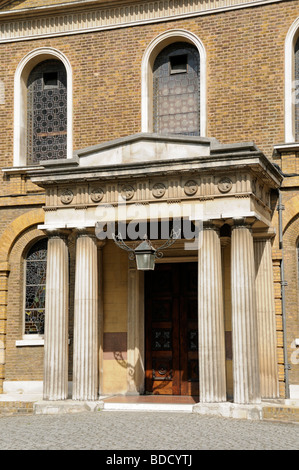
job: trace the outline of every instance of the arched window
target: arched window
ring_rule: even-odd
[[[35,66],[28,77],[27,86],[27,164],[37,164],[41,161],[47,160],[67,158],[67,79],[65,67],[59,60],[52,59],[44,61]]]
[[[141,124],[142,132],[154,132],[174,134],[196,135],[206,137],[207,128],[206,83],[206,55],[205,48],[201,40],[195,34],[183,29],[173,29],[161,33],[149,43],[144,53],[141,66],[142,81],[141,106]],[[163,125],[168,122],[168,127]]]
[[[295,103],[294,116],[294,123],[295,141],[299,142],[299,91],[298,93],[299,87],[299,38],[298,38],[295,45],[294,56],[294,65],[295,71],[294,69],[295,87],[295,94],[296,94],[294,102]]]
[[[34,244],[28,252],[25,261],[25,311],[24,334],[27,335],[44,335],[45,307],[46,277],[47,255],[47,239],[42,239]]]
[[[158,55],[154,63],[153,70],[153,128],[154,132],[162,134],[172,134],[191,135],[196,136],[200,135],[200,59],[198,50],[194,45],[182,42],[171,44],[162,50]]]
[[[46,160],[69,158],[73,157],[73,136],[72,67],[66,56],[54,48],[38,48],[27,54],[21,61],[16,70],[14,80],[14,167],[36,165]]]

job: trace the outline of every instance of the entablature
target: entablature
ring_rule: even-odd
[[[158,22],[220,12],[235,9],[258,6],[280,2],[284,0],[211,0],[207,1],[195,0],[127,1],[100,1],[89,0],[85,1],[74,1],[51,5],[50,2],[36,7],[30,7],[30,1],[24,3],[23,8],[0,11],[0,42],[12,42],[22,40],[30,40],[34,38],[83,33],[106,29],[110,29],[148,23]]]
[[[167,218],[171,213],[174,218],[179,213],[189,218],[194,207],[200,208],[201,218],[224,219],[238,217],[255,217],[266,225],[270,226],[272,215],[270,192],[279,187],[282,178],[279,172],[263,154],[251,143],[222,145],[214,139],[166,137],[149,134],[139,134],[76,152],[73,159],[47,162],[38,170],[29,170],[28,175],[33,182],[46,190],[46,204],[44,208],[46,215],[45,224],[63,223],[67,227],[83,224],[94,225],[99,217],[111,220],[115,218],[116,211],[122,211],[126,205],[126,218],[142,209],[145,214],[144,218],[152,217]]]

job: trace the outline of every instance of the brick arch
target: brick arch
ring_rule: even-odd
[[[285,209],[283,212],[283,232],[285,233],[288,228],[292,222],[292,221],[299,213],[299,200],[298,196],[293,196],[290,200],[286,201],[285,205]]]
[[[34,210],[25,213],[18,217],[12,222],[8,226],[3,233],[0,238],[0,262],[8,262],[10,252],[13,246],[15,241],[20,234],[31,226],[43,223],[44,221],[44,212],[42,208]]]

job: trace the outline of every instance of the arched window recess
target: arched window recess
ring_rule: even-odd
[[[144,54],[142,62],[142,132],[152,132],[187,135],[198,135],[206,138],[206,54],[203,44],[197,36],[185,30],[168,30],[154,39],[147,48]],[[172,98],[170,92],[167,98],[160,89],[160,98],[161,108],[157,96],[157,87],[167,80],[171,88],[176,82],[178,90],[188,91],[182,86],[188,77],[191,81],[188,93],[181,92],[181,96],[184,103],[192,100],[192,105],[189,112],[178,113],[175,107],[168,106]],[[198,56],[197,72],[193,74],[195,70],[193,57]],[[163,127],[162,119],[170,123],[170,127]],[[168,78],[162,77],[164,73],[168,74]],[[193,88],[196,81],[197,91]],[[174,120],[179,124],[175,127]],[[168,110],[165,114],[163,110]],[[198,100],[195,107],[196,99]]]
[[[23,58],[16,71],[15,75],[14,134],[14,167],[20,167],[38,165],[41,161],[63,158],[72,158],[72,71],[69,61],[61,52],[51,48],[42,48],[33,51]]]

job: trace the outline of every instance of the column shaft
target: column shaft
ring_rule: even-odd
[[[74,313],[74,346],[73,369],[73,400],[95,400],[98,396],[98,282],[97,259],[97,247],[95,237],[85,234],[79,234],[76,246],[75,298]]]
[[[49,238],[48,242],[47,265],[46,293],[45,316],[45,336],[44,359],[44,399],[49,400],[60,400],[67,399],[68,395],[68,295],[69,297],[68,288],[69,281],[68,266],[68,249],[66,239],[62,236],[56,235]]]
[[[241,404],[260,403],[259,361],[258,348],[256,306],[255,281],[255,273],[253,243],[253,239],[251,229],[245,225],[235,226],[232,231],[232,245],[231,249],[232,271],[232,321],[233,353],[234,395],[234,402]]]
[[[272,259],[271,250],[271,240],[256,240],[254,245],[256,272],[257,311],[260,371],[261,393],[261,398],[277,398],[279,394],[277,360],[276,330],[274,296]]]
[[[145,378],[144,365],[144,298],[143,294],[144,288],[144,277],[142,272],[137,270],[135,261],[131,264],[129,260],[128,279],[128,322],[127,345],[127,360],[128,364],[127,371],[128,393],[131,394],[142,394],[144,390],[144,382]]]
[[[226,401],[225,353],[224,330],[223,304],[222,285],[221,262],[221,248],[219,236],[217,231],[211,228],[204,228],[202,235],[202,243],[199,249],[198,270],[199,274],[198,285],[198,307],[199,363],[200,385],[200,402],[221,402]]]

